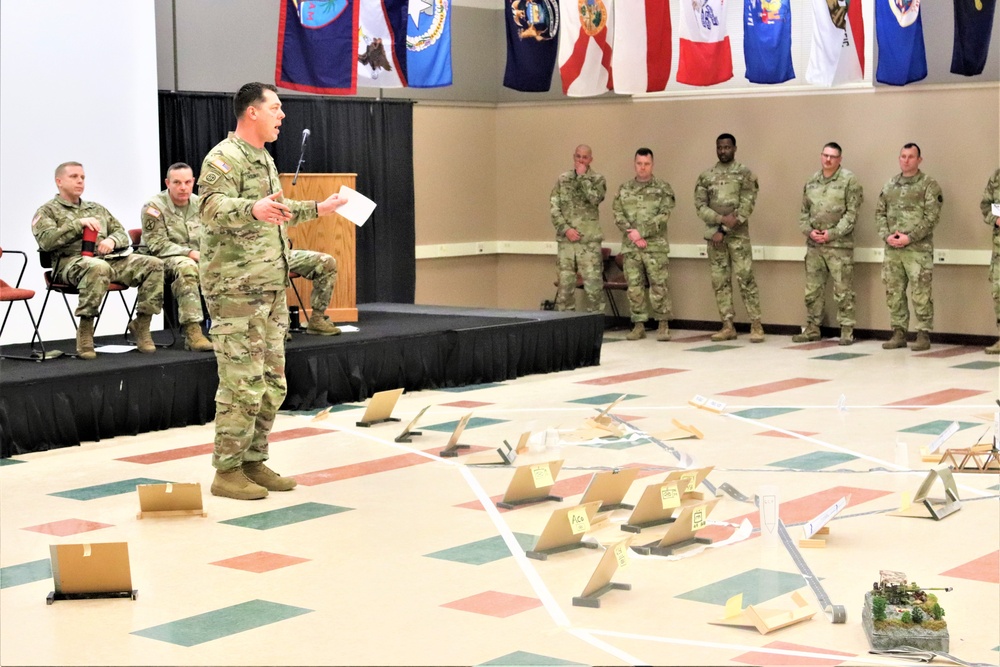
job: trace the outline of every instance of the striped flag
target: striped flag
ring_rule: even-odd
[[[967,76],[973,76],[983,73],[988,55],[996,0],[954,0],[954,42],[951,69],[951,73]]]
[[[406,68],[407,57],[406,48],[406,23],[408,19],[408,0],[355,0],[360,4],[359,15],[358,67],[357,82],[359,86],[386,88],[403,87],[407,85]]]
[[[615,39],[612,58],[612,70],[614,74],[614,89],[616,93],[631,94],[663,91],[667,84],[671,67],[671,22],[668,3],[663,0],[618,0],[614,6]]]
[[[806,74],[806,81],[815,85],[830,86],[862,80],[864,73],[864,25],[861,0],[812,0],[814,21],[812,47]]]
[[[679,49],[679,61],[676,79],[678,83],[700,86],[709,86],[729,80],[733,75],[731,47],[725,23],[725,14],[726,0],[681,0],[681,19]]]
[[[792,22],[790,0],[744,0],[744,53],[746,65],[745,77],[752,83],[765,84],[778,84],[795,77],[791,54],[791,26]]]
[[[558,60],[564,95],[573,96],[588,96],[599,95],[613,88],[612,65],[612,46],[614,33],[612,0],[564,0],[559,4],[560,19]]]
[[[890,85],[903,85],[924,79],[928,74],[920,10],[920,0],[876,0],[876,29],[879,54],[875,80]]]

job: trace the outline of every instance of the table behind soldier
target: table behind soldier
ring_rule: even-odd
[[[268,436],[286,392],[284,361],[284,338],[289,324],[285,290],[288,284],[289,242],[282,223],[294,224],[333,212],[343,201],[335,194],[320,203],[283,200],[277,169],[263,144],[276,140],[283,115],[274,85],[252,83],[243,85],[233,98],[238,128],[210,151],[203,161],[199,183],[203,226],[200,263],[201,282],[212,322],[211,332],[218,362],[219,386],[216,396],[216,422],[213,464],[217,471],[210,491],[215,495],[241,499],[261,499],[271,491],[290,491],[297,483],[270,470],[263,462],[268,458]]]
[[[1000,218],[993,211],[994,206],[1000,207],[1000,169],[997,169],[987,183],[981,202],[981,209],[986,224],[991,226],[992,232],[992,251],[990,268],[988,276],[991,283],[991,289],[998,331],[1000,334]],[[988,354],[1000,354],[1000,338],[998,341],[984,351]]]
[[[97,358],[93,340],[95,321],[111,281],[118,282],[137,288],[136,319],[128,324],[140,352],[151,353],[156,350],[149,329],[152,315],[159,313],[162,305],[163,263],[154,257],[132,254],[130,239],[119,221],[102,205],[81,199],[85,178],[84,167],[79,162],[66,162],[56,168],[55,179],[59,193],[36,211],[32,221],[32,230],[40,249],[52,254],[55,280],[76,286],[79,292],[78,306],[75,313],[80,319],[76,334],[77,357],[88,360]],[[97,231],[94,256],[82,256],[83,230],[88,227]]]

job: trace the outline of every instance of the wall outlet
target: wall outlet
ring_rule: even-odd
[[[765,255],[763,246],[752,246],[752,259],[763,261]]]

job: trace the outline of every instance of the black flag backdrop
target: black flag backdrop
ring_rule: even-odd
[[[286,114],[279,139],[268,146],[279,171],[293,173],[298,162],[303,128],[310,128],[302,173],[357,173],[357,190],[377,203],[373,216],[357,233],[357,303],[380,302],[413,303],[415,294],[415,226],[412,147],[412,101],[374,101],[282,96],[283,109]],[[193,167],[197,179],[204,156],[236,126],[231,94],[159,91],[161,175],[173,162],[186,162]]]

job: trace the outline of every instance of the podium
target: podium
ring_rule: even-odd
[[[332,299],[325,313],[335,322],[356,322],[358,318],[356,303],[355,225],[336,213],[286,228],[294,249],[312,250],[331,254],[337,261],[338,275]],[[311,200],[322,201],[331,194],[338,192],[342,184],[355,189],[356,174],[342,173],[330,174],[300,173],[295,186],[291,185],[293,174],[279,174],[284,196],[294,200]],[[310,308],[312,282],[306,279],[296,279],[296,286],[306,308]],[[294,292],[288,287],[286,294],[289,306],[297,304]],[[307,314],[303,313],[303,321],[307,318]]]

